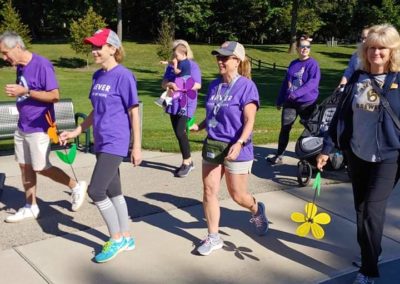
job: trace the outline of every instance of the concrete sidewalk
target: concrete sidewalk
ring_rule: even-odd
[[[355,216],[352,203],[351,187],[344,172],[324,172],[322,195],[316,200],[320,211],[331,214],[332,222],[324,227],[326,235],[324,239],[319,241],[311,237],[301,238],[294,234],[298,225],[290,220],[290,214],[295,211],[303,213],[306,202],[312,200],[313,192],[310,188],[298,188],[296,178],[296,159],[289,157],[285,159],[286,165],[274,167],[265,164],[264,157],[273,151],[270,145],[256,147],[256,158],[250,183],[250,189],[258,199],[266,204],[270,225],[269,233],[263,237],[256,236],[249,221],[250,214],[230,200],[225,189],[221,189],[221,232],[226,246],[207,257],[198,256],[195,252],[195,247],[206,234],[206,225],[200,201],[202,194],[200,153],[193,153],[196,169],[188,177],[181,179],[173,177],[173,171],[180,162],[180,157],[176,154],[145,151],[143,167],[135,168],[125,162],[121,167],[121,176],[130,214],[133,218],[131,229],[136,239],[137,247],[134,251],[125,252],[109,263],[97,264],[92,261],[94,251],[98,252],[107,237],[107,230],[95,206],[88,201],[78,213],[69,211],[69,191],[44,178],[39,179],[39,190],[41,218],[16,224],[0,223],[0,272],[2,283],[211,283],[352,283],[356,269],[350,263],[359,253],[355,232]],[[400,199],[399,190],[395,190],[389,202],[383,242],[384,276],[375,283],[400,283],[400,277],[394,270],[400,258],[400,213],[398,206]],[[2,156],[0,160],[0,170],[7,172],[6,186],[0,205],[0,220],[23,204],[19,169],[11,156]],[[74,168],[79,179],[89,180],[95,160],[93,155],[79,153]],[[54,163],[70,173],[69,167],[53,159]]]

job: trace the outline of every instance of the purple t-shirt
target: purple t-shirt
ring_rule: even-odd
[[[253,81],[244,77],[240,76],[237,80],[230,88],[228,84],[222,82],[222,78],[219,78],[211,82],[206,98],[206,128],[208,135],[211,139],[231,143],[235,143],[240,137],[242,133],[244,125],[244,108],[247,104],[252,103],[256,104],[259,108],[259,96],[257,88]],[[249,161],[254,159],[252,137],[252,133],[242,149],[236,161]],[[214,105],[218,105],[221,107],[214,117]],[[218,89],[221,83],[220,94],[217,97]]]
[[[32,53],[32,60],[25,66],[17,65],[17,78],[16,83],[35,91],[51,91],[59,88],[54,69],[50,61],[43,57],[36,54]],[[47,132],[49,125],[45,117],[46,113],[50,111],[53,121],[55,120],[54,107],[53,103],[42,102],[26,96],[20,96],[17,100],[16,105],[19,112],[18,128],[22,131],[28,133],[43,132]]]
[[[130,130],[131,128],[128,110],[132,107],[139,104],[136,83],[136,79],[131,71],[120,64],[108,71],[99,70],[94,73],[93,82],[89,97],[93,107],[93,130],[95,142],[95,152],[107,153],[125,157],[128,152],[130,141]]]
[[[201,72],[199,67],[196,62],[192,61],[194,60],[189,60],[190,64],[190,75],[196,83],[202,84],[201,83]],[[197,94],[195,99],[189,99],[187,104],[186,113],[188,117],[192,117],[194,114],[196,110],[197,104]],[[167,113],[175,115],[179,114],[181,110],[178,99],[174,99],[173,101],[172,99],[172,105],[168,106],[167,105],[166,111]],[[177,77],[174,72],[173,67],[174,66],[168,65],[166,69],[164,74],[163,79],[168,81],[170,82],[174,82],[176,77]]]

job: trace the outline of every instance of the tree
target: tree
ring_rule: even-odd
[[[177,36],[178,37],[182,36],[188,39],[193,39],[198,40],[201,38],[204,40],[207,36],[210,25],[209,22],[209,17],[211,16],[212,12],[210,8],[210,0],[176,0],[174,3],[174,24]]]
[[[122,7],[121,0],[118,0],[117,3],[117,33],[120,39],[122,40]]]
[[[400,8],[399,3],[393,3],[396,1],[390,0],[382,0],[382,2],[381,7],[373,6],[372,5],[372,10],[373,12],[376,16],[377,21],[375,22],[378,24],[388,23],[394,25],[398,30],[400,27]]]
[[[295,48],[296,38],[297,28],[298,12],[300,4],[299,1],[301,0],[293,0],[292,5],[291,16],[290,35],[290,40],[289,53],[295,53],[296,47]]]
[[[75,21],[73,20],[71,24],[70,30],[71,44],[71,48],[77,53],[86,55],[87,65],[88,67],[89,63],[89,54],[91,51],[91,46],[83,43],[83,40],[87,37],[91,36],[94,32],[101,28],[107,27],[106,26],[105,20],[100,16],[94,12],[92,7],[89,8],[85,16]]]
[[[2,17],[2,21],[0,25],[0,32],[2,33],[6,31],[13,31],[17,33],[23,40],[26,45],[30,45],[28,44],[32,41],[31,40],[30,34],[28,26],[23,23],[19,14],[13,7],[11,1],[12,0],[7,0],[9,1],[5,2],[3,7],[0,11],[0,16]]]
[[[161,26],[159,29],[159,33],[157,41],[158,46],[157,47],[157,54],[160,59],[164,61],[169,59],[171,55],[171,49],[173,36],[173,32],[170,24],[167,18],[162,21]]]

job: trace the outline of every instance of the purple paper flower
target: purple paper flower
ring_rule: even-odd
[[[179,98],[179,103],[181,108],[187,107],[186,106],[189,99],[191,99],[192,100],[196,98],[197,93],[196,91],[192,89],[195,83],[195,82],[192,77],[185,78],[181,77],[177,77],[175,80],[175,84],[176,84],[179,90],[175,92],[174,91],[173,98],[175,99]]]

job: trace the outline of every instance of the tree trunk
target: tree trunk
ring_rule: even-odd
[[[121,0],[117,0],[117,33],[121,41],[122,41],[122,7]]]
[[[293,0],[292,3],[291,20],[290,39],[290,44],[288,52],[291,53],[295,53],[296,51],[296,42],[297,22],[298,17],[299,1],[301,0]]]

